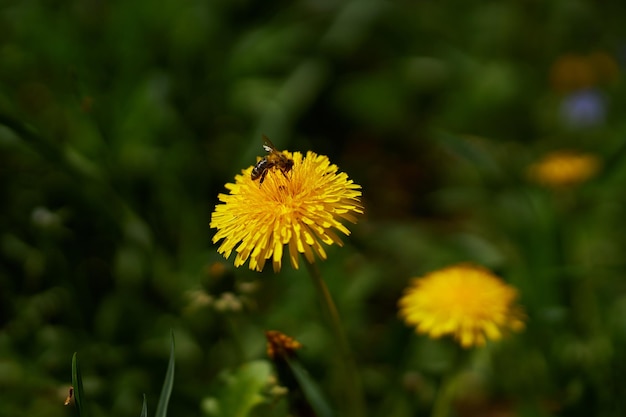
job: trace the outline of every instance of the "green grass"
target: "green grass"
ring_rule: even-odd
[[[237,268],[217,253],[209,218],[224,185],[262,156],[261,135],[266,134],[279,148],[325,155],[362,188],[365,211],[342,247],[328,246],[328,259],[318,265],[338,309],[363,388],[368,417],[430,415],[444,377],[453,369],[456,349],[448,339],[434,341],[407,328],[397,316],[397,302],[411,278],[459,262],[479,262],[518,289],[528,319],[525,331],[470,353],[452,396],[458,416],[499,411],[530,416],[618,416],[626,413],[621,377],[626,372],[625,199],[625,148],[622,3],[584,0],[469,2],[283,2],[207,1],[60,2],[37,0],[27,2],[7,1],[0,10],[0,415],[61,417],[74,411],[62,406],[71,376],[80,416],[136,416],[145,404],[145,415],[215,416],[232,409],[249,416],[284,416],[290,404],[266,355],[264,331],[276,328],[304,344],[297,359],[324,401],[319,416],[343,409],[341,358],[305,270],[293,270],[287,261],[279,274]],[[577,186],[553,191],[529,180],[527,166],[554,149],[572,149],[596,155],[604,164],[597,176]],[[170,330],[176,334],[176,380],[173,384],[173,339],[168,346]],[[580,66],[556,71],[566,57]],[[75,352],[80,356],[82,379],[74,356],[71,370],[67,359]]]

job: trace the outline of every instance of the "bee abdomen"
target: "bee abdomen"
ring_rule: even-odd
[[[254,166],[251,172],[251,178],[253,181],[259,178],[267,167],[268,162],[266,158],[263,158]]]

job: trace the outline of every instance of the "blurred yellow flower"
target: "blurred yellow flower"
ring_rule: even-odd
[[[234,263],[237,268],[249,261],[249,269],[261,271],[268,259],[272,259],[274,271],[278,272],[281,267],[284,245],[288,245],[289,257],[294,268],[298,269],[298,258],[300,253],[312,264],[316,256],[326,260],[326,253],[321,243],[343,245],[334,228],[347,236],[351,232],[341,223],[342,219],[356,224],[355,214],[364,213],[360,203],[361,187],[348,178],[347,174],[338,172],[338,168],[325,156],[308,151],[305,157],[299,152],[291,153],[283,150],[284,155],[293,160],[293,167],[286,175],[279,169],[270,169],[263,183],[251,179],[252,165],[235,178],[235,183],[225,184],[230,194],[219,194],[218,198],[223,204],[217,204],[209,226],[218,230],[212,242],[224,239],[217,251],[228,258],[234,250],[237,254]]]
[[[427,334],[432,338],[438,338],[445,335],[451,335],[465,348],[484,345],[487,339],[499,340],[507,330],[520,331],[524,326],[524,315],[521,310],[515,303],[518,294],[516,289],[508,285],[484,267],[468,264],[459,264],[429,273],[423,277],[415,279],[405,291],[399,302],[399,313],[407,325],[415,326],[418,333]]]
[[[597,51],[588,55],[570,54],[566,54],[557,58],[552,65],[550,71],[550,77],[552,86],[557,92],[566,93],[578,90],[591,88],[603,83],[607,84],[616,81],[619,77],[619,66],[614,57],[602,51]]]
[[[595,155],[580,153],[564,150],[550,153],[534,164],[529,167],[528,172],[529,177],[534,181],[543,185],[555,188],[574,185],[584,182],[593,177],[600,170],[600,161]]]
[[[620,73],[619,65],[613,56],[601,51],[597,51],[591,54],[590,54],[588,58],[597,75],[599,81],[607,83],[613,82],[619,79]]]
[[[560,57],[552,64],[550,76],[552,86],[556,91],[563,92],[569,92],[581,89],[589,88],[595,85],[598,80],[593,67],[587,57],[574,54],[568,54]]]

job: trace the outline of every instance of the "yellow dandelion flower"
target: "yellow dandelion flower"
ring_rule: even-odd
[[[560,57],[553,63],[550,76],[552,85],[555,90],[561,92],[569,92],[592,87],[597,83],[597,77],[593,67],[587,57],[574,54],[568,54]]]
[[[536,182],[543,185],[556,188],[570,186],[582,183],[593,177],[600,170],[600,162],[598,158],[590,154],[579,153],[572,151],[562,150],[549,153],[536,163],[531,165],[528,170],[529,177]]]
[[[597,51],[588,55],[567,54],[563,55],[556,59],[551,68],[550,75],[552,87],[558,92],[565,93],[590,88],[602,83],[611,83],[618,79],[620,74],[619,66],[614,57],[602,51]]]
[[[209,226],[218,230],[212,242],[223,240],[217,251],[228,258],[234,250],[236,254],[234,263],[237,268],[249,261],[249,269],[261,271],[268,259],[272,260],[274,271],[278,272],[281,268],[284,244],[286,245],[291,263],[297,270],[299,254],[303,254],[308,262],[313,263],[316,256],[326,260],[326,253],[322,244],[342,246],[342,242],[335,229],[348,236],[350,232],[341,222],[345,220],[356,224],[355,214],[364,213],[360,203],[361,187],[348,178],[347,174],[338,172],[338,167],[330,162],[328,157],[308,151],[304,157],[300,152],[283,151],[282,154],[293,160],[293,167],[286,175],[278,168],[269,170],[262,184],[251,179],[252,165],[235,178],[235,183],[225,184],[230,194],[219,194],[218,198],[223,204],[217,204]]]
[[[465,348],[484,345],[487,339],[499,340],[507,330],[520,330],[524,327],[523,316],[520,308],[514,304],[518,294],[516,289],[506,284],[499,278],[483,267],[467,264],[460,264],[432,272],[423,277],[415,279],[407,289],[399,302],[399,313],[407,325],[415,326],[418,333],[427,334],[432,338],[438,338],[445,335],[452,335]]]

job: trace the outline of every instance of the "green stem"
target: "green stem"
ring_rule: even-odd
[[[448,417],[450,414],[454,393],[456,386],[456,375],[453,371],[444,377],[438,390],[432,410],[431,417]]]
[[[341,373],[344,379],[344,387],[346,398],[346,406],[349,416],[356,417],[361,417],[365,416],[365,411],[361,383],[355,361],[350,348],[347,336],[341,322],[337,308],[316,264],[305,261],[307,267],[317,291],[317,294],[336,342],[338,345],[340,356],[339,364],[343,367]]]
[[[233,312],[227,312],[225,315],[225,321],[228,328],[228,332],[230,333],[230,338],[232,342],[233,348],[234,353],[237,364],[242,364],[246,362],[246,353],[243,347],[243,343],[241,337],[240,338],[241,333],[237,324],[237,320],[233,316]]]

